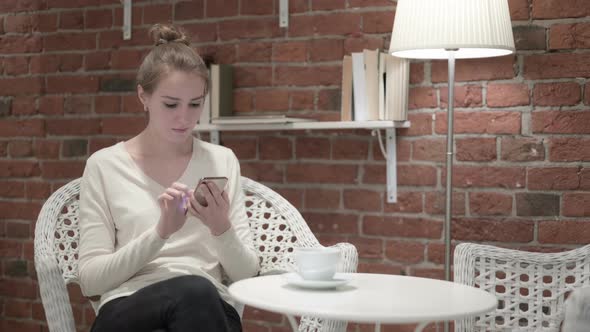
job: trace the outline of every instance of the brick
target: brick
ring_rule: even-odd
[[[362,273],[377,273],[388,274],[399,275],[404,273],[401,266],[394,266],[389,263],[376,263],[370,262],[368,263],[360,262],[357,269],[357,272]],[[368,331],[375,331],[371,327]]]
[[[46,124],[47,128],[47,133],[51,135],[91,135],[100,133],[101,123],[95,119],[48,119]]]
[[[41,203],[37,202],[8,202],[0,202],[0,210],[2,213],[4,219],[9,219],[32,220],[30,221],[36,220],[38,216],[41,209]]]
[[[35,322],[24,321],[16,320],[2,320],[0,323],[0,330],[5,331],[14,331],[31,332],[35,332],[40,331],[45,327],[41,323]]]
[[[28,269],[28,265],[26,260],[15,260],[7,262],[6,270],[5,275],[12,277],[29,277]],[[31,316],[31,312],[27,313],[26,310],[23,310],[17,306],[13,310],[11,314],[6,315],[14,317],[20,317],[17,315],[22,315],[21,318],[28,318]],[[27,231],[29,227],[29,224],[21,224],[27,227]],[[6,308],[5,312],[8,312],[8,308]],[[11,234],[7,236],[13,237]]]
[[[307,221],[310,228],[314,234],[320,233],[335,234],[358,234],[358,216],[353,214],[329,213],[308,213],[303,214],[304,219]]]
[[[344,9],[346,4],[344,0],[316,0],[311,3],[312,8],[310,9],[313,11],[331,10],[338,9]]]
[[[110,68],[110,52],[97,52],[85,54],[84,59],[84,68],[88,71],[95,70],[106,69]]]
[[[362,14],[362,29],[364,33],[372,34],[377,33],[391,33],[392,28],[395,14],[395,11],[391,10],[385,10],[387,11],[380,10],[382,11],[371,12],[367,12]]]
[[[309,59],[311,62],[332,61],[341,61],[344,55],[344,41],[341,39],[314,39],[309,42]]]
[[[436,172],[436,168],[424,165],[416,165],[412,166],[406,165],[398,165],[398,185],[403,186],[432,186],[436,185],[437,179]],[[378,184],[382,184],[386,183],[386,172],[385,165],[381,166],[375,166],[367,165],[364,167],[365,171],[363,177],[363,183]]]
[[[274,189],[278,194],[284,198],[296,208],[296,209],[301,210],[303,207],[303,190],[301,189],[276,188],[275,188]]]
[[[87,114],[92,112],[92,107],[93,101],[91,97],[85,96],[70,96],[65,98],[64,105],[64,112],[67,114],[75,113],[73,114]]]
[[[466,112],[463,111],[454,113],[454,133],[465,134],[469,133],[476,134],[519,134],[521,129],[521,115],[519,112],[501,111],[489,111]],[[435,131],[439,134],[445,134],[447,130],[447,117],[446,113],[436,113]]]
[[[353,210],[364,211],[378,212],[382,211],[382,193],[377,191],[356,189],[345,189],[343,192],[343,204],[345,209],[349,209]]]
[[[293,144],[289,138],[271,137],[265,137],[260,139],[259,146],[259,156],[260,160],[289,160],[293,158]]]
[[[123,36],[120,30],[101,31],[98,35],[98,49],[112,49],[131,46],[148,46],[153,44],[147,33],[147,28],[137,28],[132,30],[132,38],[129,40],[123,40]],[[117,22],[117,11],[122,18],[122,10],[115,9],[115,19],[114,26],[120,26],[121,24]],[[135,8],[133,17],[142,17],[135,15]],[[96,33],[92,34],[96,37]],[[197,41],[193,39],[193,41]]]
[[[198,43],[207,42],[212,42],[218,40],[218,24],[214,22],[210,23],[195,23],[185,24],[182,26],[191,39],[191,42],[200,42]],[[200,46],[199,49],[199,54],[207,54],[210,52],[204,52]],[[217,47],[221,45],[209,45],[212,47]],[[221,62],[221,60],[216,57],[215,60]]]
[[[47,115],[59,115],[63,114],[63,105],[64,101],[62,96],[45,95],[40,97],[39,102],[39,113]]]
[[[458,108],[481,107],[482,105],[482,87],[478,85],[464,85],[462,86],[455,86],[454,95],[454,107]],[[441,108],[448,108],[448,87],[440,87],[440,102]]]
[[[5,137],[17,136],[22,137],[42,136],[45,135],[45,122],[40,119],[18,120],[10,120],[2,119],[0,122],[0,136]]]
[[[70,139],[62,141],[62,156],[67,158],[72,157],[87,156],[88,142],[86,139]]]
[[[143,24],[152,24],[170,21],[172,16],[173,8],[171,4],[157,4],[153,5],[143,6]]]
[[[224,41],[238,39],[269,38],[281,36],[281,31],[277,23],[275,18],[259,18],[255,19],[224,20],[219,23],[219,38]],[[292,20],[290,20],[290,29],[292,29]]]
[[[31,237],[30,224],[29,222],[6,222],[6,235],[10,238],[14,238],[27,239]],[[15,269],[14,273],[18,273],[19,271]],[[25,273],[26,271],[26,265],[25,267]]]
[[[590,230],[587,221],[543,221],[539,223],[539,243],[549,244],[552,243],[561,245],[566,244],[577,244],[582,245],[587,243],[588,236],[590,236]]]
[[[118,141],[117,139],[111,138],[91,138],[89,141],[89,152],[88,150],[89,155],[103,148],[105,148],[113,145],[117,143]]]
[[[445,258],[445,245],[441,243],[437,243],[429,242],[427,249],[427,261],[437,264],[444,264]],[[451,252],[454,254],[456,245],[451,243]],[[451,254],[451,260],[453,263],[453,255]]]
[[[86,6],[97,6],[102,3],[104,4],[106,0],[79,0],[75,2],[70,1],[66,0],[49,0],[49,7],[52,8],[76,8]]]
[[[287,182],[302,183],[356,183],[358,167],[354,165],[337,165],[339,166],[320,164],[288,164],[286,170],[286,178]],[[338,171],[334,168],[337,167]]]
[[[33,154],[32,146],[32,142],[30,141],[13,141],[8,144],[8,152],[10,157],[15,158],[20,158],[31,157]]]
[[[234,83],[236,88],[247,87],[272,86],[272,67],[262,66],[250,66],[246,67],[234,67]]]
[[[46,89],[47,93],[89,93],[98,91],[98,81],[97,77],[91,76],[51,76],[46,78]]]
[[[329,159],[331,155],[331,145],[330,140],[326,138],[310,137],[297,137],[295,143],[295,152],[297,160],[304,159]]]
[[[44,88],[43,85],[43,79],[39,77],[19,77],[17,78],[6,78],[0,79],[0,90],[4,96],[13,95],[41,94]]]
[[[580,172],[580,189],[585,190],[589,190],[590,188],[590,169],[586,168],[582,168]]]
[[[341,12],[334,12],[329,14],[291,16],[289,22],[289,35],[295,37],[317,35],[347,35],[361,33],[361,13]],[[347,22],[347,24],[342,24],[342,22]]]
[[[332,146],[332,160],[367,160],[368,156],[369,146],[369,142],[365,140],[351,139],[340,138],[334,140]]]
[[[513,243],[525,243],[533,240],[534,232],[534,223],[530,221],[498,220],[458,218],[453,220],[451,231],[453,240],[468,241],[493,241]]]
[[[82,55],[78,54],[59,54],[61,55],[53,54],[44,54],[39,56],[31,58],[30,69],[30,73],[44,73],[67,72],[74,72],[79,70],[82,66],[83,59]]]
[[[558,24],[552,25],[550,29],[549,42],[550,49],[579,49],[590,48],[590,40],[584,37],[590,33],[590,23],[575,23],[573,24]]]
[[[53,32],[57,31],[58,21],[58,14],[56,13],[43,13],[38,16],[38,30],[41,32]]]
[[[542,168],[530,168],[527,172],[527,187],[531,190],[543,190],[547,191],[562,190],[574,190],[580,187],[579,169],[571,167],[568,168],[564,167],[546,167]]]
[[[124,50],[116,50],[111,53],[111,69],[117,69],[122,70],[129,69],[127,70],[136,69],[142,62],[142,60],[147,50],[141,49],[126,49]]]
[[[191,20],[203,18],[204,14],[205,0],[192,0],[190,1],[180,1],[175,3],[174,14],[174,21],[183,20]]]
[[[545,159],[545,148],[542,140],[532,138],[510,137],[503,137],[501,140],[501,160],[521,162],[524,161],[541,161]]]
[[[78,177],[82,175],[84,169],[85,163],[84,161],[44,161],[41,166],[42,174],[45,179],[72,179]]]
[[[469,207],[471,215],[484,216],[508,216],[512,214],[512,196],[507,194],[485,192],[473,193],[469,193]]]
[[[510,13],[511,19],[514,20],[528,20],[529,18],[529,0],[509,0],[508,2]]]
[[[453,187],[470,188],[478,187],[493,188],[524,188],[526,183],[525,180],[526,173],[524,168],[520,167],[493,167],[489,166],[485,167],[479,166],[454,166],[453,171]],[[443,174],[441,183],[446,183],[446,176],[444,171]]]
[[[240,10],[240,14],[245,15],[271,15],[274,13],[273,10],[274,5],[273,4],[274,0],[252,0],[246,1],[241,3]]]
[[[51,192],[50,184],[46,182],[34,182],[28,181],[26,184],[26,197],[30,199],[38,199],[45,200],[50,196]]]
[[[567,78],[590,77],[590,57],[585,53],[560,53],[558,54],[548,54],[530,55],[524,57],[524,64],[523,75],[525,79],[538,79],[561,78]]]
[[[291,104],[290,106],[291,110],[313,110],[314,106],[314,91],[303,91],[297,90],[290,92]]]
[[[0,257],[19,258],[22,256],[22,245],[21,241],[13,240],[11,240],[3,238],[0,242]],[[0,284],[0,288],[2,287]]]
[[[582,111],[541,111],[532,113],[532,129],[534,133],[549,133],[572,134],[586,134],[590,133],[590,113]]]
[[[132,28],[137,26],[142,25],[143,8],[138,6],[132,6],[131,20],[131,24]],[[121,27],[123,24],[123,6],[115,6],[113,13],[113,26],[117,27]],[[132,38],[133,40],[135,35],[137,31],[132,31]],[[143,33],[147,34],[147,30],[144,30]],[[112,0],[107,0],[110,1]]]
[[[431,135],[433,131],[433,114],[425,113],[408,113],[408,119],[411,123],[410,128],[398,129],[396,130],[404,136],[414,136]]]
[[[257,90],[255,93],[255,110],[260,111],[285,111],[289,109],[289,90],[269,89],[267,90]]]
[[[207,2],[206,13],[206,17],[222,17],[224,18],[238,15],[238,0],[227,0],[222,2],[213,1],[213,2],[209,1]]]
[[[513,32],[516,50],[543,50],[547,49],[546,36],[546,28],[539,26],[518,26],[513,28]]]
[[[341,83],[341,67],[337,66],[276,66],[273,81],[274,85],[288,85],[307,86],[330,85],[336,85]]]
[[[29,115],[33,115],[37,113],[37,101],[36,97],[31,97],[25,96],[27,97],[17,97],[13,98],[12,103],[12,110],[11,114],[16,116]]]
[[[233,109],[234,113],[252,112],[254,109],[253,103],[254,95],[251,91],[239,90],[234,89],[233,94],[234,105]]]
[[[142,117],[133,116],[135,117],[119,117],[103,118],[101,123],[102,127],[102,134],[111,135],[137,135],[145,128],[147,123],[147,118]]]
[[[493,80],[506,79],[511,79],[515,77],[516,73],[514,66],[517,58],[513,55],[506,56],[476,59],[465,59],[457,60],[455,71],[455,81],[459,82],[464,81]],[[431,75],[433,83],[447,82],[448,78],[448,66],[447,61],[432,61]]]
[[[131,94],[133,95],[128,95],[122,96],[122,106],[118,105],[116,100],[110,100],[109,103],[111,102],[114,104],[108,106],[111,112],[119,112],[119,108],[122,113],[144,113],[145,111],[143,105],[135,94]],[[101,105],[106,107],[107,105]],[[107,111],[104,108],[103,111]]]
[[[367,36],[362,34],[354,35],[355,34],[348,36],[347,35],[344,41],[344,54],[349,54],[355,52],[361,52],[365,49],[371,49],[371,50],[384,48],[385,41],[383,37],[379,37]]]
[[[383,240],[379,239],[360,237],[350,237],[346,240],[357,248],[357,251],[360,259],[365,258],[367,259],[372,258],[382,258],[383,254]]]
[[[42,140],[36,139],[34,145],[35,157],[39,159],[56,159],[59,157],[60,147],[60,141],[56,140]]]
[[[306,209],[338,209],[340,206],[340,190],[324,189],[309,188],[305,190],[305,205]]]
[[[21,14],[19,15],[10,15],[5,17],[4,26],[4,32],[25,33],[31,33],[39,30],[39,14]]]
[[[20,181],[6,180],[2,180],[0,183],[0,197],[5,198],[21,198],[25,197],[25,189],[24,182]]]
[[[119,113],[121,110],[121,96],[117,95],[98,95],[100,96],[95,96],[94,101],[94,109],[95,113],[103,114],[104,113]],[[134,95],[135,96],[130,96],[135,102],[138,98]],[[127,96],[123,97],[126,98]]]
[[[429,87],[413,87],[415,88],[410,88],[409,93],[408,109],[412,110],[416,109],[429,108],[435,108],[438,106],[436,89]]]
[[[7,154],[7,142],[4,142],[0,141],[0,155],[1,157],[5,157]]]
[[[13,53],[36,53],[40,52],[43,47],[41,39],[38,35],[4,35],[0,37],[0,53],[10,54]]]
[[[272,54],[273,47],[273,43],[263,42],[249,42],[238,44],[237,49],[237,57],[238,61],[243,62],[270,62]]]
[[[308,47],[308,43],[304,41],[293,41],[291,42],[275,43],[273,46],[273,53],[272,60],[275,62],[305,62],[307,59]]]
[[[66,12],[60,12],[59,29],[74,30],[83,29],[84,25],[84,11],[68,11]]]
[[[532,1],[532,19],[572,18],[588,16],[590,15],[590,3],[583,0],[573,0],[551,1]]]
[[[136,84],[135,80],[131,79],[121,78],[104,78],[100,80],[100,91],[105,92],[134,92],[136,89]]]
[[[412,141],[412,160],[427,161],[438,161],[440,162],[445,160],[446,142],[444,139],[420,139]]]
[[[397,203],[391,203],[387,202],[387,195],[384,195],[384,212],[387,213],[399,212],[406,213],[420,213],[423,209],[422,194],[418,192],[403,192],[397,191]]]
[[[387,241],[385,245],[385,255],[388,259],[399,262],[409,264],[416,264],[424,261],[426,248],[424,244],[418,242],[400,241]]]
[[[552,194],[530,193],[515,193],[516,201],[516,212],[518,216],[560,216],[560,200],[558,195]]]
[[[28,62],[28,58],[19,56],[17,57],[9,57],[4,59],[4,74],[12,76],[20,75],[28,73],[28,68],[29,64]]]
[[[563,215],[569,217],[586,217],[590,216],[590,194],[586,193],[567,193],[563,195]]]
[[[509,107],[529,105],[530,102],[528,85],[524,84],[495,84],[493,83],[488,85],[487,90],[487,103],[489,107]]]
[[[436,215],[442,215],[446,213],[446,202],[445,198],[446,196],[445,192],[430,191],[425,193],[425,212],[429,214]],[[452,216],[462,215],[466,214],[465,210],[465,206],[466,198],[464,193],[453,192],[452,197]]]
[[[11,104],[12,104],[10,99],[0,99],[0,117],[4,117],[9,115],[11,112]]]
[[[590,139],[576,138],[561,137],[559,138],[552,138],[549,142],[549,161],[590,161]]]
[[[44,51],[68,51],[73,49],[78,50],[88,50],[96,48],[96,35],[93,33],[83,33],[78,32],[74,33],[62,33],[54,35],[50,35],[44,36],[42,42]]]
[[[437,239],[441,237],[443,228],[442,222],[420,218],[401,218],[393,217],[371,216],[364,216],[362,223],[362,233],[368,235],[374,235],[392,237],[417,238],[428,238]]]
[[[420,63],[412,62],[410,64],[410,84],[419,84],[423,82],[424,82],[424,62],[418,62]],[[442,97],[442,93],[441,91],[441,95]]]
[[[32,307],[31,302],[27,301],[18,300],[12,299],[7,299],[5,305],[5,313],[6,317],[16,318],[20,318],[24,319],[31,318],[32,311]]]
[[[85,29],[100,29],[111,28],[113,24],[113,13],[111,9],[99,9],[97,10],[86,10],[84,22],[85,22]]]
[[[496,138],[466,138],[456,140],[456,159],[460,161],[474,161],[479,162],[486,161],[493,161],[497,159]]]
[[[241,163],[241,171],[242,175],[250,178],[255,181],[264,182],[284,183],[284,170],[285,166],[275,163],[269,163],[249,162],[247,163]]]
[[[558,82],[554,83],[539,83],[535,84],[533,92],[533,103],[537,106],[570,106],[578,104],[581,99],[581,88],[579,84],[575,82]]]
[[[319,90],[318,89],[317,108],[318,111],[334,111],[340,113],[341,107],[341,91],[337,89],[323,89]],[[340,119],[340,115],[339,113],[337,119]]]

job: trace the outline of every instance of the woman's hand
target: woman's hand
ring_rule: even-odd
[[[158,199],[161,211],[161,216],[156,228],[161,238],[168,238],[182,227],[186,221],[186,217],[188,197],[192,195],[187,186],[183,184],[175,182],[160,195]]]
[[[189,209],[190,213],[200,219],[209,229],[212,235],[216,236],[220,235],[229,229],[231,226],[229,219],[229,199],[226,191],[222,192],[214,182],[206,182],[200,185],[205,186],[202,191],[206,200],[207,204],[206,206],[201,205],[194,197],[194,191],[191,192]]]

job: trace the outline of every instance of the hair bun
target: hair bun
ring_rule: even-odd
[[[188,38],[182,29],[173,25],[161,24],[155,24],[150,28],[149,33],[156,46],[173,42],[177,42],[190,46],[190,42]]]

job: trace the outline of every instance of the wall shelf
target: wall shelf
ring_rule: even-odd
[[[210,141],[215,144],[220,144],[219,135],[219,131],[269,131],[292,130],[331,130],[354,129],[384,129],[386,130],[387,174],[387,202],[392,203],[397,202],[396,143],[396,128],[407,128],[411,125],[409,121],[348,121],[344,122],[340,121],[317,121],[291,122],[287,117],[284,122],[276,123],[251,123],[251,121],[239,121],[229,124],[210,124],[198,125],[194,128],[193,132],[210,132]]]

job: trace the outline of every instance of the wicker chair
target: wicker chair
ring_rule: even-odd
[[[455,332],[492,331],[513,331],[558,332],[564,317],[564,303],[569,293],[573,290],[590,284],[590,245],[561,253],[547,253],[527,252],[471,243],[457,244],[454,255],[454,278],[455,282],[477,287],[493,294],[498,298],[498,306],[495,311],[478,317],[457,321],[455,325]]]
[[[76,331],[74,319],[66,286],[70,283],[78,283],[78,207],[80,179],[76,179],[57,190],[45,203],[38,218],[35,231],[35,265],[39,282],[40,292],[50,331],[69,332]],[[261,265],[261,274],[278,273],[293,270],[293,262],[290,254],[295,246],[312,247],[321,246],[298,211],[282,197],[267,187],[242,176],[242,184],[246,199],[246,208],[256,248],[258,249]],[[327,321],[310,317],[302,317],[298,325],[293,317],[288,317],[293,328],[302,331],[346,331],[346,322]],[[356,248],[349,243],[340,243],[334,246],[341,250],[342,256],[339,268],[339,272],[355,272],[358,260]],[[242,306],[238,311],[244,310]]]

